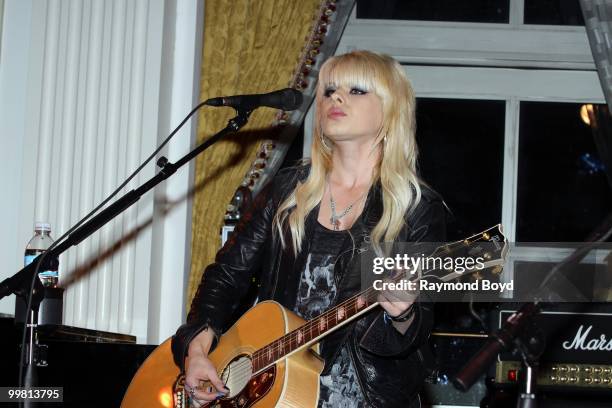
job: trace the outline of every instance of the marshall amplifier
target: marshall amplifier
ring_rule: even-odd
[[[612,304],[600,304],[586,303],[582,304],[559,304],[545,308],[528,329],[545,341],[545,349],[540,358],[537,385],[546,388],[557,389],[561,388],[599,391],[612,393]],[[501,385],[505,384],[516,383],[521,365],[521,360],[519,356],[510,352],[500,353],[496,366],[495,382]],[[497,317],[498,328],[515,310],[499,310]]]

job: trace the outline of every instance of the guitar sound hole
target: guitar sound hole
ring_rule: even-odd
[[[253,373],[251,359],[246,355],[241,355],[234,358],[224,369],[220,378],[226,385],[230,391],[226,398],[232,398],[240,393],[247,385]]]

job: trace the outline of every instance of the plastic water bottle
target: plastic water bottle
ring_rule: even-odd
[[[39,222],[35,222],[35,235],[30,240],[25,249],[24,266],[29,264],[40,254],[46,251],[54,242],[50,235],[51,227],[49,223]],[[56,267],[55,270],[49,270],[39,271],[38,275],[44,287],[57,287],[58,281],[58,271]]]

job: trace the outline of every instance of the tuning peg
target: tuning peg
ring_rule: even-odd
[[[503,269],[504,268],[500,265],[497,265],[491,269],[491,273],[497,275],[501,273]]]

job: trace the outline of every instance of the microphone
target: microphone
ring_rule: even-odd
[[[292,88],[287,88],[264,94],[240,95],[233,96],[210,98],[203,103],[210,106],[229,106],[236,109],[249,110],[249,111],[257,108],[263,106],[289,111],[294,110],[300,107],[302,103],[303,97],[302,93]]]

